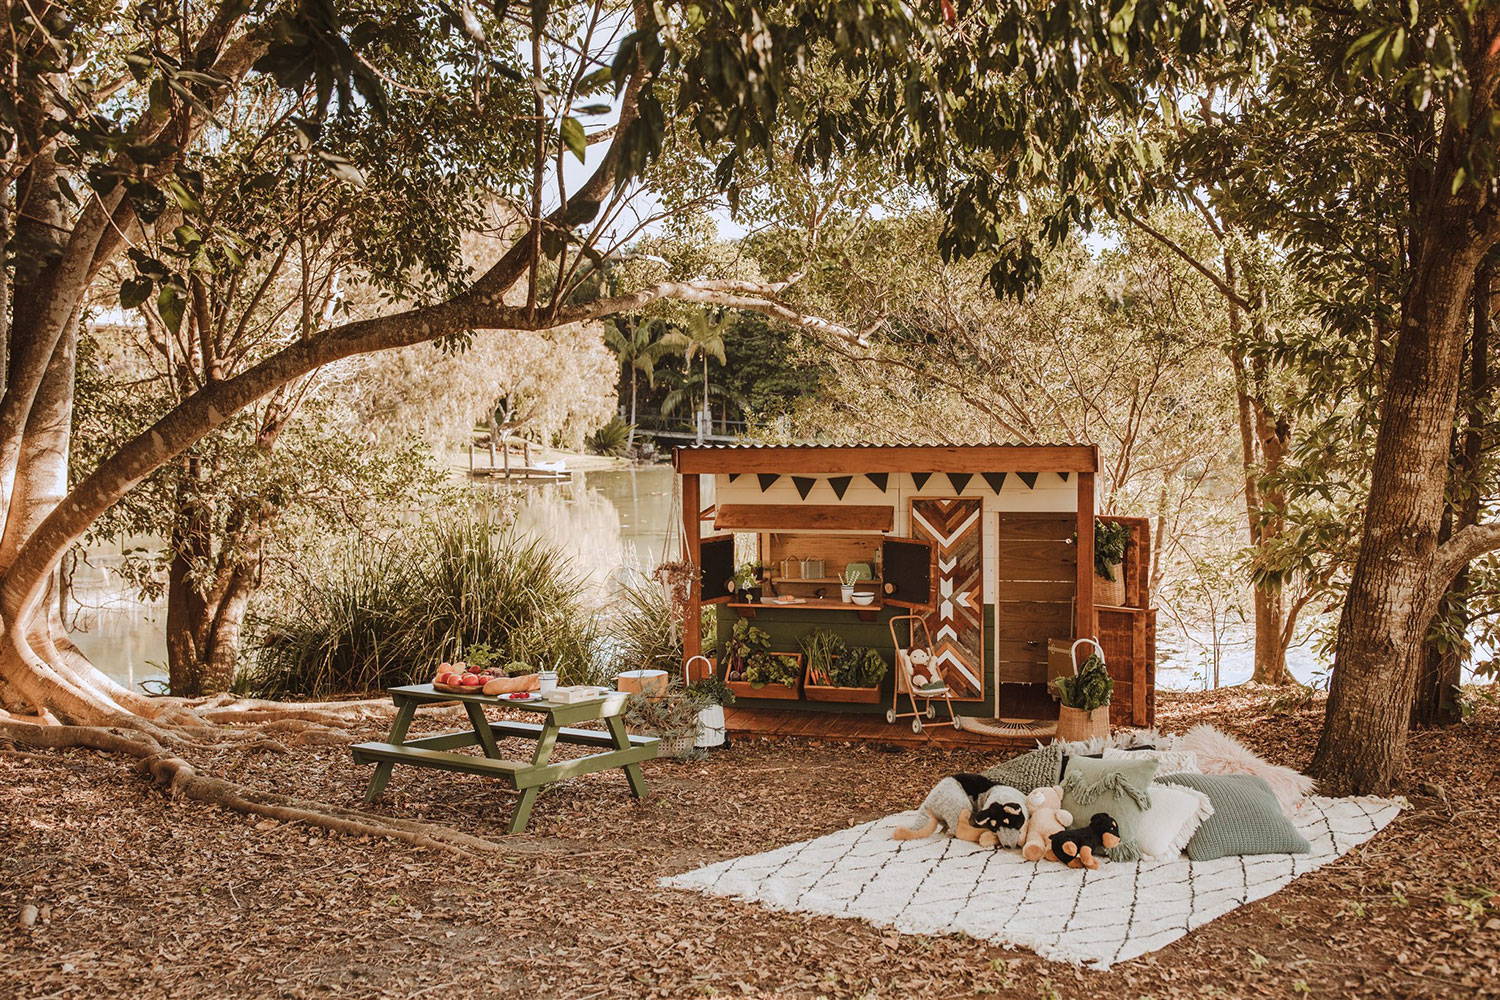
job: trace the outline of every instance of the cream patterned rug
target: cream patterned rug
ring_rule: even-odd
[[[755,901],[776,909],[857,918],[913,934],[959,933],[1005,945],[1029,948],[1045,958],[1102,969],[1155,950],[1235,908],[1275,892],[1296,877],[1327,864],[1374,835],[1398,815],[1402,803],[1388,798],[1312,798],[1302,804],[1295,821],[1314,849],[1307,855],[1270,855],[1191,862],[1184,857],[1135,863],[1106,863],[1097,871],[1070,869],[1056,862],[1027,863],[1016,850],[988,850],[944,836],[898,843],[889,836],[894,825],[915,823],[915,813],[901,814],[756,855],[740,857],[660,880],[663,886]]]

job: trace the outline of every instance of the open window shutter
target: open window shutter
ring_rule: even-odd
[[[733,597],[730,587],[734,573],[734,535],[726,535],[703,540],[700,544],[701,585],[700,600],[703,604],[725,603]]]
[[[882,564],[886,604],[911,608],[932,606],[932,547],[928,542],[912,539],[885,538],[882,544]]]

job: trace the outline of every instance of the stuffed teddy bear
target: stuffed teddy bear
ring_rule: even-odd
[[[927,650],[919,648],[910,651],[909,658],[912,668],[912,683],[914,687],[922,687],[937,679],[935,671],[929,668],[930,655]]]
[[[1067,828],[1074,820],[1070,812],[1061,808],[1062,796],[1062,786],[1037,787],[1027,795],[1026,800],[1029,810],[1028,820],[1022,832],[1021,845],[1023,857],[1029,861],[1039,861],[1047,853],[1052,835]]]
[[[1101,812],[1093,815],[1088,825],[1082,828],[1066,830],[1053,834],[1050,840],[1050,849],[1046,856],[1050,860],[1064,861],[1070,868],[1084,868],[1092,870],[1100,867],[1100,861],[1096,854],[1097,850],[1117,847],[1121,842],[1117,823],[1109,814]]]

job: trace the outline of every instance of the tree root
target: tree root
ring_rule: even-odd
[[[0,737],[33,748],[64,749],[83,747],[134,758],[138,768],[174,796],[286,822],[295,822],[346,834],[394,839],[420,847],[442,850],[462,855],[480,853],[515,853],[513,845],[504,845],[437,824],[381,816],[339,806],[258,790],[228,780],[201,775],[185,760],[167,751],[150,733],[133,729],[55,725],[47,726],[0,721]]]
[[[251,723],[270,722],[285,719],[317,723],[329,727],[345,727],[353,723],[389,718],[395,708],[388,699],[371,699],[351,701],[297,702],[281,702],[258,699],[239,698],[229,695],[220,695],[199,703],[183,702],[184,706],[202,719],[223,723]]]

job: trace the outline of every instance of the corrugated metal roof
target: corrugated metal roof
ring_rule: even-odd
[[[782,443],[740,442],[729,443],[717,442],[674,446],[674,450],[762,450],[792,448],[850,448],[869,449],[924,448],[1031,448],[1054,447],[1082,447],[1087,445],[1079,442],[940,442],[920,442],[898,443],[876,442],[835,443],[806,440]]]

